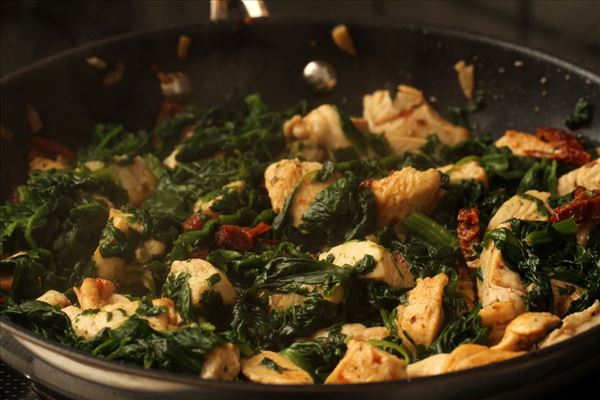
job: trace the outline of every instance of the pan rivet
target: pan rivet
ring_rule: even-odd
[[[305,65],[303,72],[303,76],[305,81],[313,91],[320,93],[330,92],[337,85],[337,75],[332,65],[326,61],[318,60],[314,60]]]

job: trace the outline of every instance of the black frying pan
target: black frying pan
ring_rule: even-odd
[[[348,23],[358,51],[358,57],[348,56],[335,47],[330,38],[332,23],[285,20],[257,20],[250,25],[212,24],[127,35],[86,46],[52,57],[0,80],[1,125],[15,134],[13,140],[1,140],[1,195],[6,198],[14,186],[26,179],[26,141],[30,135],[25,116],[25,104],[30,104],[38,111],[44,124],[43,134],[75,149],[84,143],[96,122],[119,122],[131,129],[151,128],[162,95],[150,65],[157,64],[165,71],[183,71],[190,77],[194,92],[191,100],[202,105],[228,105],[236,103],[246,94],[258,91],[269,106],[286,107],[305,97],[311,106],[326,102],[333,102],[355,114],[360,113],[363,94],[388,85],[406,83],[422,89],[428,98],[435,97],[435,107],[442,112],[450,105],[462,105],[464,101],[453,66],[461,58],[476,65],[477,86],[488,92],[487,108],[470,117],[476,130],[497,136],[509,128],[530,131],[541,125],[560,126],[579,98],[583,97],[597,106],[600,102],[600,77],[571,64],[532,50],[492,39],[445,30],[384,23]],[[144,370],[104,361],[68,348],[39,339],[12,323],[2,322],[3,359],[26,370],[28,363],[18,363],[19,354],[13,337],[35,354],[35,360],[66,372],[72,384],[68,387],[42,373],[43,367],[27,369],[33,378],[64,394],[96,398],[258,398],[304,397],[353,399],[374,396],[381,398],[475,398],[494,395],[504,398],[543,393],[600,364],[600,327],[559,345],[531,353],[519,358],[473,370],[415,380],[352,386],[285,387],[203,381],[194,377]],[[339,82],[333,93],[319,97],[312,94],[304,84],[301,73],[305,64],[312,59],[324,59],[335,65]],[[96,56],[111,62],[123,61],[126,73],[119,83],[107,87],[100,83],[102,75],[84,63],[88,56]],[[188,34],[193,40],[189,59],[182,61],[174,57],[179,34]],[[592,125],[578,132],[600,140],[600,124],[597,117]]]

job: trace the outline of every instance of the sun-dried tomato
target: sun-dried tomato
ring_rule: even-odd
[[[183,230],[187,232],[188,231],[190,231],[202,229],[205,224],[205,222],[201,214],[194,214],[189,217],[183,222]]]
[[[215,236],[217,244],[221,247],[231,249],[238,251],[249,251],[253,249],[254,245],[254,241],[247,229],[234,225],[222,225],[218,230]]]
[[[215,236],[218,245],[221,247],[227,248],[239,251],[249,251],[254,248],[256,235],[258,236],[271,230],[271,226],[264,223],[258,223],[254,228],[245,227],[241,227],[234,225],[222,225],[218,230]]]
[[[582,187],[577,187],[574,192],[574,198],[573,200],[554,209],[553,215],[551,217],[551,222],[555,223],[572,217],[577,223],[585,221],[600,219],[600,190],[587,190]]]
[[[551,127],[541,127],[536,130],[536,136],[542,140],[547,142],[553,146],[557,151],[550,153],[540,151],[532,150],[525,152],[530,156],[540,158],[548,158],[561,162],[578,166],[586,164],[590,159],[590,155],[575,136],[567,131]]]
[[[73,152],[58,142],[52,139],[41,137],[33,137],[27,142],[31,149],[29,154],[29,158],[32,159],[38,156],[57,156],[59,155],[69,159],[75,159],[75,156]]]
[[[474,254],[473,245],[479,243],[480,239],[480,231],[478,209],[474,208],[466,209],[462,207],[459,211],[457,219],[458,223],[457,231],[460,249],[467,260],[473,259]]]

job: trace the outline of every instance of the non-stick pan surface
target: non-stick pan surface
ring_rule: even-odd
[[[358,50],[358,57],[348,56],[335,47],[330,38],[332,23],[287,20],[279,21],[260,20],[248,25],[212,24],[127,35],[82,47],[45,60],[0,80],[1,127],[14,133],[14,139],[1,141],[1,198],[7,198],[12,188],[26,180],[26,142],[30,135],[25,116],[25,105],[29,104],[37,110],[44,124],[42,134],[74,148],[86,142],[95,122],[121,122],[130,129],[151,128],[162,96],[151,66],[158,65],[165,71],[184,71],[191,79],[193,90],[192,101],[204,105],[233,105],[248,93],[258,92],[273,107],[286,107],[303,98],[311,105],[332,102],[353,113],[360,113],[363,94],[385,86],[406,83],[421,89],[442,114],[448,106],[464,105],[464,101],[453,66],[460,59],[475,64],[477,87],[487,92],[487,107],[471,116],[471,122],[477,131],[497,136],[510,128],[529,132],[542,125],[560,126],[580,97],[598,105],[600,96],[600,77],[544,54],[493,39],[438,29],[399,25],[388,21],[347,23]],[[175,385],[168,398],[278,398],[282,396],[354,399],[375,396],[382,398],[476,398],[493,395],[511,397],[547,391],[557,384],[573,379],[573,372],[591,368],[599,363],[600,332],[598,328],[568,342],[506,362],[460,373],[414,380],[354,386],[283,387],[203,381],[193,377],[143,370],[101,360],[68,348],[39,339],[14,324],[3,322],[2,336],[11,335],[34,349],[48,351],[100,371],[113,371],[121,378],[109,383],[89,384],[87,398],[165,398],[168,394],[125,384],[139,381],[141,377]],[[314,96],[302,81],[302,70],[307,61],[321,59],[331,62],[337,71],[339,84],[332,94]],[[115,86],[101,85],[102,74],[86,64],[85,57],[96,56],[113,63],[122,62],[126,68],[123,77]],[[189,58],[184,61],[176,59],[176,46],[180,33],[192,38]],[[600,124],[596,118],[592,125],[578,132],[600,140]],[[84,393],[81,387],[57,388],[67,394]],[[94,373],[82,370],[80,378],[95,383]]]

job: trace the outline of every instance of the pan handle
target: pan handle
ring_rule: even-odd
[[[269,13],[263,0],[240,0],[240,1],[248,18],[256,18],[267,17]],[[229,0],[210,0],[210,21],[218,21],[227,20],[229,17],[229,8],[230,4]]]

